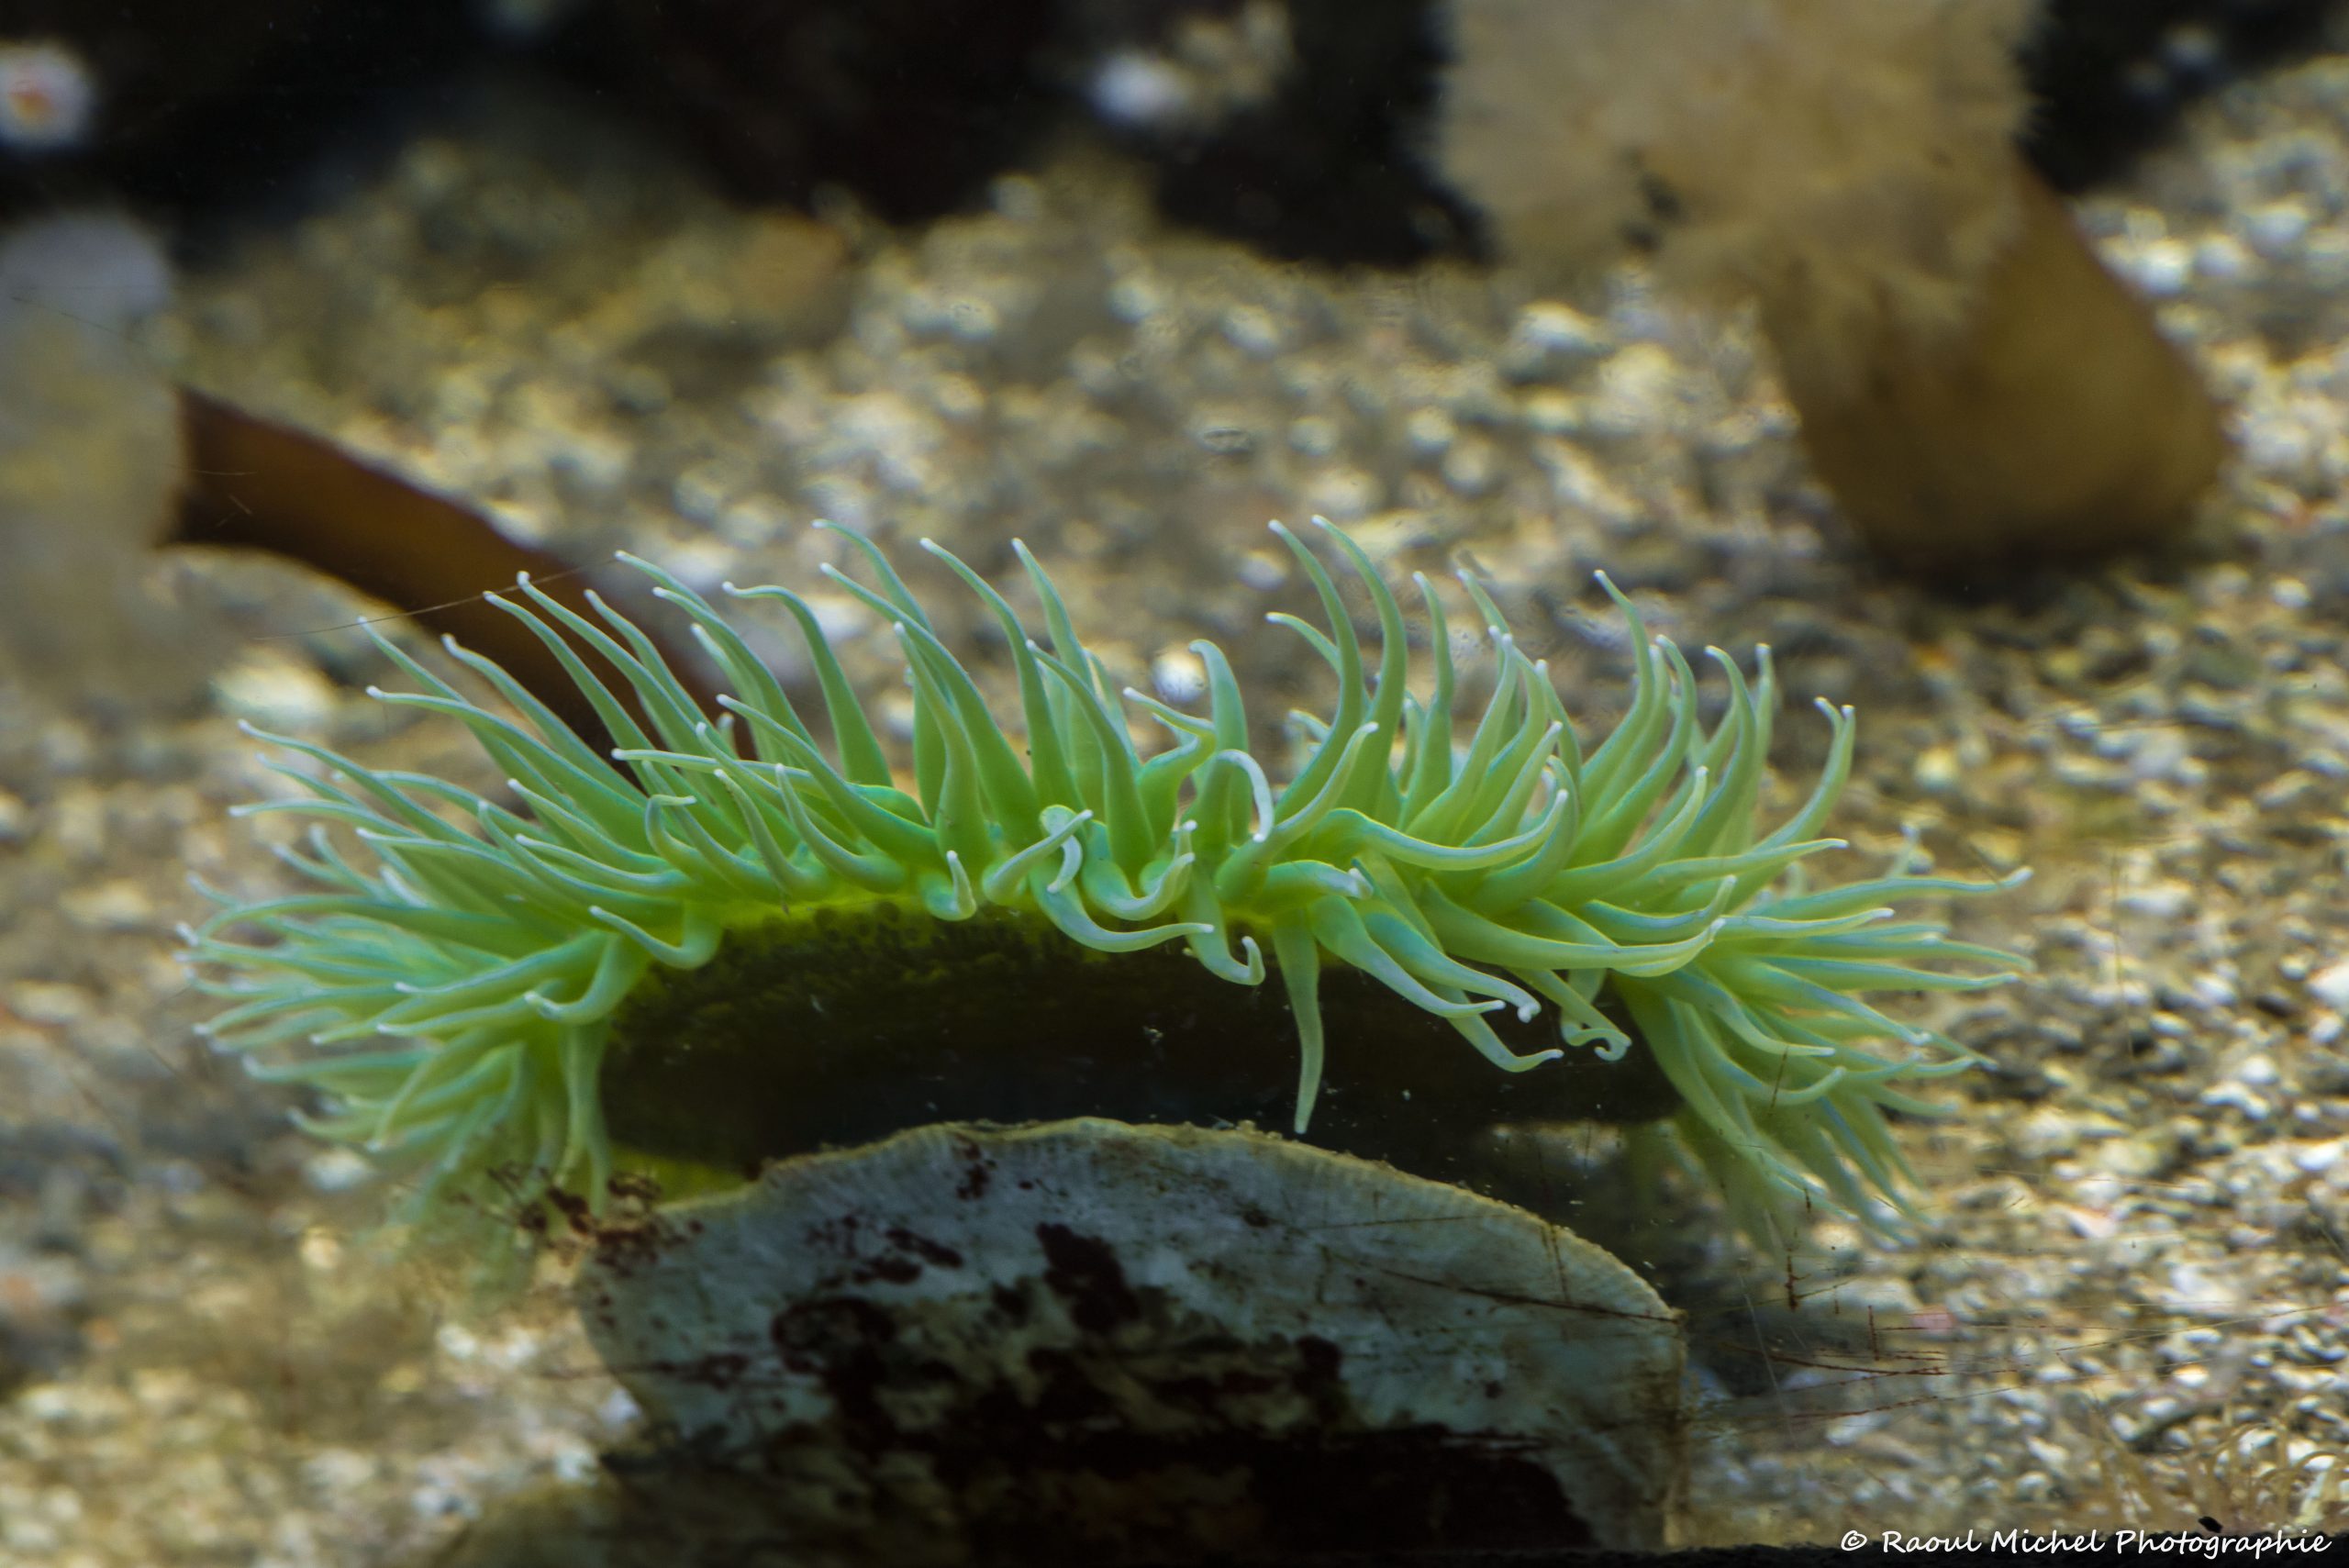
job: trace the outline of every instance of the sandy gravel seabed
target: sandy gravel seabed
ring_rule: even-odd
[[[1945,866],[2038,871],[2021,893],[1960,911],[1965,934],[2032,950],[2038,976],[1947,1017],[1997,1067],[1946,1085],[1953,1120],[1906,1133],[1936,1205],[1929,1233],[1903,1247],[1823,1224],[1792,1260],[1670,1242],[1700,1195],[1664,1195],[1649,1258],[1690,1323],[1706,1388],[1689,1529],[1702,1539],[1831,1539],[1843,1531],[2121,1523],[2129,1485],[2200,1476],[2155,1522],[2297,1508],[2273,1464],[2315,1478],[2349,1445],[2349,895],[2340,874],[2349,770],[2349,64],[2322,61],[2229,94],[2086,220],[2231,400],[2242,454],[2200,564],[2029,586],[2017,601],[1972,609],[1872,575],[1806,479],[1747,330],[1676,320],[1621,278],[1573,301],[1534,300],[1505,276],[1346,277],[1283,266],[1156,224],[1129,174],[1078,149],[997,185],[991,210],[911,234],[732,211],[656,157],[504,88],[311,219],[236,246],[190,282],[154,350],[200,385],[325,428],[584,557],[623,542],[697,581],[812,580],[819,514],[903,540],[930,535],[998,573],[1015,532],[1040,547],[1121,676],[1180,687],[1190,637],[1223,640],[1252,687],[1318,695],[1264,611],[1304,606],[1264,521],[1325,512],[1401,568],[1439,569],[1464,549],[1496,580],[1583,716],[1610,717],[1628,664],[1588,574],[1603,565],[1684,642],[1774,646],[1789,692],[1859,706],[1861,761],[1840,830],[1876,856],[1912,828]],[[446,728],[384,712],[359,694],[385,666],[351,631],[352,604],[266,566],[177,563],[158,573],[180,616],[234,638],[206,711],[110,723],[0,689],[0,1558],[29,1567],[408,1562],[519,1488],[586,1480],[633,1414],[553,1303],[460,1327],[349,1240],[383,1200],[362,1163],[284,1130],[284,1102],[198,1047],[169,930],[200,910],[184,873],[257,891],[276,871],[223,808],[285,787],[254,763],[239,716],[396,765],[489,781]],[[1777,757],[1791,794],[1822,754],[1824,725],[1790,705]],[[840,595],[819,600],[877,691],[887,640]],[[947,599],[949,632],[982,647],[974,617]],[[2226,1435],[2240,1419],[2267,1446],[2246,1461]]]

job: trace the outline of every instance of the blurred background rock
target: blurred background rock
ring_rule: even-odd
[[[805,204],[829,184],[895,221],[933,216],[977,200],[986,182],[1075,120],[1089,120],[1146,161],[1166,212],[1287,256],[1396,263],[1475,243],[1474,218],[1425,164],[1428,123],[1446,56],[1437,0],[1009,0],[978,8],[952,0],[225,0],[196,11],[170,0],[7,0],[0,6],[0,203],[22,212],[103,188],[188,223],[228,207],[295,206],[445,106],[457,80],[503,61],[564,81],[699,153],[743,197]],[[2195,96],[2316,41],[2333,0],[2048,0],[2023,61],[2037,109],[2023,139],[2031,159],[2063,189],[2082,189],[2157,138]]]

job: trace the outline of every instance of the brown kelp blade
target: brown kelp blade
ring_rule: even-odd
[[[605,727],[551,651],[518,620],[484,601],[484,593],[512,588],[518,573],[528,573],[548,595],[592,617],[585,595],[597,584],[567,560],[507,537],[479,513],[368,464],[318,436],[263,418],[199,392],[181,390],[187,466],[178,510],[163,543],[259,549],[328,574],[495,661],[600,752],[612,744]],[[707,714],[719,713],[699,660],[663,642],[662,652]],[[623,699],[633,704],[632,687],[593,650],[574,640],[579,652]]]

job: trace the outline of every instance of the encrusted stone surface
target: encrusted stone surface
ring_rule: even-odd
[[[1248,1131],[1138,1127],[1090,1118],[1024,1128],[929,1127],[863,1149],[786,1161],[741,1193],[674,1206],[635,1228],[605,1231],[577,1288],[592,1340],[676,1451],[757,1477],[769,1531],[814,1542],[886,1541],[872,1561],[1051,1560],[1072,1550],[1163,1560],[1202,1551],[1298,1555],[1342,1551],[1660,1545],[1682,1466],[1681,1344],[1675,1315],[1612,1256],[1520,1210],[1373,1164]]]

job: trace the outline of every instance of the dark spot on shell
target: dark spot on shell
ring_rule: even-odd
[[[1100,1335],[1141,1316],[1141,1307],[1112,1250],[1099,1238],[1084,1236],[1063,1225],[1044,1222],[1035,1228],[1049,1267],[1043,1276],[1045,1284],[1068,1304],[1073,1322],[1084,1332]]]
[[[958,1140],[955,1147],[957,1157],[965,1162],[963,1173],[955,1189],[957,1199],[974,1201],[985,1196],[992,1179],[993,1162],[983,1155],[977,1144],[967,1140]]]
[[[816,1377],[833,1399],[844,1426],[874,1441],[891,1426],[879,1396],[891,1378],[885,1349],[896,1338],[897,1327],[886,1312],[866,1300],[852,1296],[828,1296],[795,1302],[772,1318],[768,1333],[785,1369]]]
[[[1307,1335],[1297,1339],[1297,1348],[1303,1370],[1300,1385],[1307,1388],[1333,1386],[1338,1383],[1343,1361],[1343,1351],[1333,1342],[1319,1336]]]
[[[868,1261],[850,1275],[852,1283],[863,1284],[876,1281],[897,1284],[907,1284],[918,1278],[923,1271],[921,1263],[900,1254],[891,1253]]]
[[[926,1263],[941,1268],[961,1268],[964,1261],[961,1251],[900,1227],[890,1228],[885,1234],[885,1240],[902,1252],[913,1254]]]

